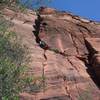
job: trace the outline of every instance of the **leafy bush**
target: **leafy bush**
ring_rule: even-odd
[[[26,64],[28,59],[26,58],[27,56],[27,51],[25,46],[21,45],[19,40],[17,38],[16,33],[8,30],[9,26],[11,26],[14,24],[10,22],[9,21],[4,19],[2,15],[0,13],[0,100],[19,100],[19,93],[24,91],[29,92],[35,92],[40,91],[40,90],[43,85],[43,78],[40,77],[38,78],[31,76],[31,77],[26,75],[28,75],[25,64]]]
[[[23,63],[24,63],[25,58],[26,54],[25,51],[25,47],[24,47],[20,44],[19,43],[17,40],[15,32],[11,32],[7,30],[7,29],[9,25],[7,23],[5,24],[6,21],[2,22],[1,20],[0,22],[0,100],[18,100],[18,96],[19,92],[21,92],[26,84],[28,84],[24,81],[26,80],[25,73],[25,67]]]
[[[21,0],[0,0],[0,3],[3,4],[9,4],[13,3],[17,3]]]
[[[0,88],[1,86],[0,90],[0,94],[2,98],[8,98],[6,99],[11,100],[17,97],[20,90],[21,92],[22,88],[22,86],[21,88],[22,84],[22,81],[21,74],[24,74],[22,72],[23,66],[19,66],[14,64],[9,58],[2,58],[4,57],[0,58]]]
[[[56,53],[60,53],[60,51],[56,48],[50,48],[50,50]]]

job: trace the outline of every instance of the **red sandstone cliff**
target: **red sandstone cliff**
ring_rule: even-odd
[[[100,31],[100,23],[85,19],[79,17],[71,14],[70,13],[62,12],[57,11],[50,8],[41,8],[39,11],[42,21],[40,21],[39,26],[36,25],[35,20],[39,21],[39,19],[36,14],[35,12],[29,11],[25,14],[17,13],[13,11],[8,9],[4,9],[3,11],[5,18],[11,20],[14,24],[14,26],[10,29],[16,31],[18,36],[22,39],[22,43],[26,45],[27,45],[31,59],[30,63],[29,64],[29,70],[28,74],[42,77],[41,76],[45,77],[44,81],[43,82],[44,88],[39,91],[35,92],[27,93],[21,93],[21,100],[100,100],[100,92],[99,88],[100,80]],[[44,49],[40,48],[38,43],[37,45],[36,40],[36,36],[34,36],[33,30],[35,31],[39,31],[39,38],[47,44],[50,48],[44,52]],[[39,28],[39,30],[33,29],[33,25]]]

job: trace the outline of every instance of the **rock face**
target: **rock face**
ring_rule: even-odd
[[[29,75],[33,75],[37,77],[41,77],[43,78],[42,83],[43,88],[39,90],[34,92],[35,91],[31,90],[31,93],[22,93],[20,94],[21,100],[100,100],[100,91],[97,82],[100,77],[100,53],[99,55],[100,49],[100,23],[81,18],[77,16],[75,16],[69,13],[56,11],[52,9],[48,8],[42,8],[42,13],[41,10],[39,11],[41,15],[42,21],[40,21],[39,20],[39,19],[35,13],[27,12],[27,14],[25,14],[17,13],[4,8],[3,12],[6,19],[11,20],[14,24],[14,26],[10,29],[12,30],[16,32],[17,32],[17,34],[21,39],[23,44],[27,45],[28,49],[29,49],[29,53],[31,60],[29,63],[29,69],[28,73]],[[36,42],[36,37],[34,34],[35,30],[37,33],[37,29],[39,29],[38,32],[38,37],[43,41],[49,46],[49,50],[45,50],[39,47],[39,46]],[[36,20],[39,21],[39,24],[40,25],[36,25]],[[98,79],[94,75],[95,72],[98,77]],[[89,70],[93,67],[93,71]],[[34,30],[33,28],[33,24],[35,28]],[[10,14],[8,12],[9,10]],[[16,15],[15,17],[13,16]]]
[[[88,49],[90,54],[88,55],[90,56],[89,61],[95,71],[96,74],[99,80],[100,83],[100,45],[99,47],[100,43],[100,38],[87,38],[86,41],[86,45]]]
[[[40,7],[38,11],[39,11],[40,14],[47,14],[45,15],[49,14],[53,14],[56,13],[56,10],[51,8],[44,7]]]

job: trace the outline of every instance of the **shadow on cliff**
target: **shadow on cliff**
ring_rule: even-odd
[[[84,61],[84,63],[87,68],[87,72],[90,76],[91,78],[97,86],[100,90],[100,82],[97,78],[96,74],[93,68],[91,62],[90,64],[90,60],[91,56],[89,54],[87,58],[88,60],[89,61]]]
[[[62,95],[64,96],[57,96],[49,98],[39,99],[42,100],[70,100],[70,98],[66,95]]]

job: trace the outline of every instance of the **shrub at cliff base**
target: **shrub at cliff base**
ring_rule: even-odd
[[[25,50],[24,46],[20,45],[18,41],[17,40],[15,32],[8,31],[8,25],[9,27],[8,21],[7,21],[2,18],[0,18],[0,100],[19,100],[18,95],[19,97],[19,92],[22,92],[26,84],[27,84],[25,80],[26,80],[25,71],[26,68],[24,63],[26,52],[25,54]]]

